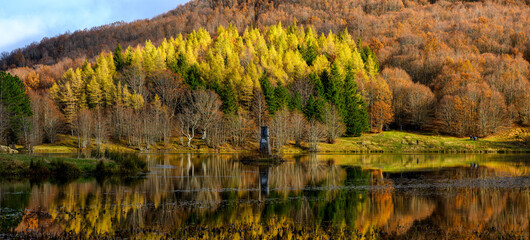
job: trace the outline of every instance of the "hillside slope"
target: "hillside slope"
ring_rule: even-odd
[[[337,32],[347,27],[352,34],[366,39],[377,38],[373,45],[379,50],[386,46],[410,44],[414,47],[420,47],[425,44],[427,37],[433,34],[442,38],[457,38],[468,42],[482,52],[522,54],[528,59],[530,55],[528,38],[530,30],[528,25],[530,9],[528,5],[530,1],[494,0],[473,1],[459,0],[442,1],[430,0],[336,0],[321,1],[313,0],[308,1],[298,0],[193,0],[188,3],[152,19],[140,20],[129,23],[119,22],[86,30],[81,30],[50,38],[45,38],[39,43],[32,44],[22,49],[15,50],[10,53],[3,53],[0,59],[0,69],[5,70],[9,68],[31,66],[38,64],[53,64],[64,58],[93,57],[103,51],[110,51],[119,43],[123,46],[135,46],[149,40],[159,44],[164,38],[174,37],[179,33],[189,33],[202,27],[213,33],[219,26],[232,24],[242,31],[249,26],[260,28],[275,24],[280,21],[287,25],[294,21],[305,25],[312,24],[319,33]],[[426,36],[417,35],[418,30]]]
[[[31,100],[34,143],[53,142],[57,133],[82,134],[87,147],[92,136],[97,135],[99,146],[107,139],[120,140],[127,138],[127,144],[146,148],[161,141],[168,143],[172,136],[187,135],[188,144],[201,133],[209,132],[206,138],[213,147],[228,144],[238,146],[252,140],[259,126],[268,125],[276,131],[270,134],[278,149],[290,139],[311,143],[311,148],[316,150],[316,143],[324,139],[331,143],[342,134],[357,136],[367,131],[376,132],[391,129],[408,130],[470,138],[490,136],[518,126],[530,126],[530,24],[530,7],[518,1],[487,0],[481,1],[332,0],[326,1],[200,1],[194,1],[153,19],[110,25],[46,40],[4,58],[5,68],[14,58],[16,65],[30,65],[7,70],[21,79],[20,90],[24,87]],[[91,122],[101,123],[96,129]],[[13,139],[24,134],[11,134]],[[300,126],[294,131],[290,126]]]

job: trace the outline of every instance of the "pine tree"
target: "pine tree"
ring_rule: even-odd
[[[132,108],[136,110],[142,109],[144,105],[144,100],[142,96],[142,95],[135,93],[130,95],[130,100],[129,100],[131,108]]]
[[[113,73],[112,73],[114,65],[109,63],[107,59],[103,54],[97,60],[97,66],[95,72],[95,77],[98,83],[102,93],[102,98],[104,106],[109,107],[114,105],[114,99],[116,88],[113,82]]]
[[[206,86],[205,82],[202,77],[200,71],[199,67],[195,64],[190,67],[189,68],[186,73],[185,82],[189,85],[192,90],[203,88]]]
[[[113,58],[115,66],[117,71],[121,71],[126,65],[126,60],[123,55],[123,51],[121,46],[118,42],[118,44],[113,54]]]
[[[60,80],[60,82],[63,87],[60,92],[59,94],[64,95],[66,90],[66,84],[68,84],[72,92],[74,99],[75,97],[74,101],[79,101],[84,90],[85,85],[82,79],[82,73],[80,69],[76,69],[75,72],[71,67],[63,76]]]
[[[94,71],[91,65],[86,59],[82,67],[81,74],[81,78],[85,85],[86,85],[90,82],[94,75]]]
[[[330,85],[332,85],[329,71],[325,70],[324,70],[320,76],[320,79],[322,86],[321,94],[327,101],[330,97]],[[317,88],[318,90],[318,87]]]
[[[362,133],[369,131],[369,116],[367,111],[367,107],[362,97],[359,95],[357,99],[358,104],[357,113],[356,115],[352,115],[354,116],[354,120],[352,120],[356,123],[352,128],[351,135],[356,136],[361,136]]]
[[[321,96],[324,96],[325,93],[324,86],[323,86],[321,78],[316,74],[314,73],[310,73],[309,76],[311,82],[315,88],[317,94]],[[329,74],[326,69],[321,73],[326,77],[326,79]]]
[[[369,130],[368,114],[366,110],[366,106],[362,97],[357,91],[357,86],[355,81],[354,76],[352,71],[348,71],[344,80],[343,97],[344,102],[343,105],[344,107],[342,112],[344,124],[346,125],[346,134],[352,136],[360,136],[364,132]]]
[[[78,99],[75,96],[74,92],[71,87],[70,83],[66,83],[64,91],[62,94],[61,103],[64,108],[63,107],[63,111],[65,118],[66,124],[67,124],[71,125],[76,116]]]
[[[274,91],[274,95],[275,101],[274,109],[271,109],[271,113],[273,114],[277,111],[284,108],[285,107],[291,102],[291,97],[288,89],[278,82],[277,86]]]
[[[275,90],[266,74],[263,74],[261,78],[260,77],[260,82],[261,88],[265,97],[265,98],[267,105],[270,114],[274,114],[276,108]]]
[[[155,55],[156,49],[155,47],[149,39],[145,44],[144,47],[143,51],[141,51],[142,55],[142,66],[148,75],[155,70],[156,64],[156,57]]]
[[[22,131],[22,125],[25,118],[32,115],[30,104],[30,100],[26,93],[23,82],[16,76],[4,72],[0,72],[0,103],[7,113],[0,117],[4,117],[7,118],[8,125],[5,134],[0,134],[0,136],[4,135],[8,144],[17,143],[19,139],[19,136]]]
[[[249,110],[253,97],[253,91],[254,85],[252,80],[250,76],[246,75],[247,76],[244,76],[239,87],[240,91],[240,105],[244,107],[244,109]]]
[[[335,64],[333,64],[331,70],[327,84],[328,85],[325,85],[326,92],[325,90],[326,95],[325,95],[327,100],[334,105],[336,105],[340,112],[342,109],[342,100],[341,102],[342,97],[341,97],[343,81],[342,75],[340,74],[338,66]]]
[[[325,102],[320,98],[316,98],[312,95],[311,95],[308,100],[303,110],[304,114],[308,120],[315,120],[321,122],[323,121],[323,117],[324,111]]]
[[[168,60],[168,67],[175,73],[181,75],[183,79],[187,79],[188,78],[187,75],[189,67],[188,61],[186,58],[185,54],[184,54],[181,52],[180,52],[177,57],[177,58],[171,61],[172,60]]]
[[[235,114],[237,110],[237,102],[235,96],[235,92],[234,87],[230,80],[226,79],[220,87],[220,91],[217,92],[221,99],[223,103],[222,106],[223,112],[226,114]]]
[[[79,98],[78,108],[81,109],[87,109],[88,107],[88,103],[87,96],[85,92],[84,91],[81,95],[80,100]]]
[[[294,110],[299,110],[301,111],[303,106],[302,105],[302,100],[300,95],[297,91],[293,97],[292,97],[290,102],[289,103],[289,108],[292,112]]]
[[[316,58],[318,54],[316,46],[315,47],[312,41],[311,41],[305,46],[301,46],[300,45],[299,50],[302,54],[303,58],[306,62],[308,66],[312,66],[313,64],[313,62]]]
[[[115,103],[116,105],[120,105],[124,103],[123,92],[123,88],[120,81],[119,83],[118,81],[116,88],[115,95],[114,100],[115,98]]]
[[[362,58],[365,66],[365,68],[368,74],[371,78],[375,78],[377,75],[379,71],[379,66],[376,54],[371,50],[369,46],[365,46],[367,47],[362,48],[361,55]]]
[[[128,89],[127,85],[124,85],[121,91],[122,99],[123,102],[122,103],[126,106],[132,106],[131,97],[131,95]]]
[[[102,106],[103,100],[102,92],[100,86],[98,82],[95,78],[92,78],[92,79],[87,86],[87,96],[88,106],[91,108],[97,108]]]

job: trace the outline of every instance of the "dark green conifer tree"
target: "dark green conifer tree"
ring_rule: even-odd
[[[8,144],[14,144],[19,142],[19,137],[22,131],[23,122],[25,118],[32,115],[29,96],[26,93],[23,82],[17,77],[5,72],[0,72],[0,102],[5,112],[2,117],[8,122],[5,134],[4,135]]]
[[[308,100],[303,110],[304,114],[308,120],[314,119],[318,121],[322,122],[323,118],[324,109],[325,103],[321,98],[316,98],[312,95],[311,95]]]
[[[225,79],[222,84],[221,86],[218,86],[214,88],[220,97],[222,102],[222,108],[224,113],[227,114],[231,115],[236,113],[238,107],[237,105],[237,101],[235,95],[235,90],[233,85],[229,79]]]
[[[310,81],[313,85],[315,88],[316,93],[321,96],[325,95],[324,94],[324,87],[320,78],[317,74],[313,73],[310,73],[309,76]],[[328,75],[327,71],[325,69],[326,75]]]
[[[263,74],[261,78],[260,79],[260,83],[265,99],[270,114],[274,114],[276,109],[277,104],[276,103],[275,92],[275,88],[273,87],[266,74]]]
[[[346,127],[346,135],[353,136],[360,136],[364,132],[369,130],[368,114],[366,108],[363,98],[357,90],[357,85],[355,81],[353,73],[350,71],[348,71],[345,78],[344,82],[343,93],[343,111],[342,109],[343,120]]]
[[[299,46],[298,48],[303,58],[306,62],[308,66],[312,66],[313,62],[316,58],[318,54],[317,49],[311,42],[304,46]]]
[[[193,90],[201,88],[205,88],[206,85],[204,80],[200,72],[200,71],[199,67],[195,64],[191,66],[190,66],[186,73],[183,77],[184,77],[185,81],[190,87]]]
[[[326,99],[331,103],[335,105],[340,110],[338,111],[342,111],[342,97],[343,79],[336,64],[333,64],[331,70],[327,83],[325,86]]]
[[[302,110],[302,100],[300,95],[297,91],[292,97],[290,102],[289,103],[289,108],[291,111],[296,109],[301,110]]]
[[[291,101],[291,97],[288,89],[278,82],[277,86],[274,91],[274,95],[275,101],[274,109],[270,113],[273,114],[277,111],[288,105]]]
[[[124,57],[122,52],[122,48],[120,44],[118,44],[113,54],[113,57],[115,65],[117,71],[121,71],[125,66],[126,65],[126,61]]]
[[[183,79],[187,79],[188,76],[189,66],[188,62],[185,55],[183,53],[179,53],[176,59],[169,62],[168,63],[168,68],[169,68],[175,73],[181,75]]]

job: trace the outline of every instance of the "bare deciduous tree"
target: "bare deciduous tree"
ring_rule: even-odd
[[[165,147],[169,146],[170,140],[173,133],[173,126],[174,128],[173,117],[174,119],[173,111],[169,109],[165,106],[162,112],[160,122],[161,120],[161,129],[160,129]]]
[[[203,139],[205,139],[207,135],[208,130],[219,113],[220,105],[221,107],[221,102],[217,94],[209,90],[207,91],[201,89],[193,91],[192,104],[196,111],[199,115],[200,119],[200,127],[203,132]]]
[[[220,113],[217,118],[214,119],[209,132],[208,137],[206,142],[208,146],[215,148],[226,143],[227,141],[227,136],[229,136],[227,125],[226,121]]]
[[[81,149],[86,149],[90,145],[94,124],[94,120],[92,111],[87,109],[81,109],[78,113],[76,118],[74,122],[73,123],[73,128],[78,138],[78,148]]]
[[[263,126],[267,124],[268,120],[268,114],[265,97],[262,91],[258,89],[254,89],[252,105],[251,106],[251,110],[252,118],[254,118],[257,125],[259,126]]]
[[[188,139],[187,144],[188,147],[191,147],[191,142],[195,135],[198,125],[200,119],[199,114],[198,114],[190,107],[185,107],[181,113],[177,115],[177,119],[181,133]]]
[[[191,147],[191,142],[195,135],[200,123],[201,119],[201,114],[197,110],[195,103],[193,94],[188,94],[186,103],[183,106],[180,113],[176,117],[181,134],[185,136],[188,139],[187,144],[188,147]]]
[[[327,142],[330,143],[334,143],[336,139],[343,135],[344,134],[346,129],[341,119],[341,117],[338,110],[336,106],[332,104],[327,104],[324,114],[324,122],[326,127],[327,137]]]
[[[270,131],[272,147],[276,149],[277,152],[281,152],[281,148],[290,140],[289,117],[290,115],[288,109],[285,107],[278,112],[272,117]]]
[[[146,95],[145,86],[145,79],[146,77],[144,72],[141,67],[141,66],[136,65],[132,65],[123,71],[121,78],[125,84],[126,84],[132,89],[134,93],[137,93],[141,95],[145,100]]]
[[[98,148],[100,148],[105,140],[107,139],[108,135],[108,119],[105,115],[104,111],[101,109],[96,109],[93,111],[94,119],[94,123],[93,134],[95,143]]]
[[[251,103],[250,110],[250,116],[256,126],[254,126],[254,131],[253,133],[255,141],[259,141],[261,132],[260,129],[261,126],[266,126],[269,121],[269,116],[266,103],[265,97],[262,91],[258,88],[254,88],[253,93],[253,99]]]
[[[42,95],[31,90],[29,94],[31,106],[33,114],[32,116],[25,119],[24,123],[25,141],[30,152],[32,145],[41,144],[43,140],[50,143],[54,143],[56,141],[56,137],[61,128],[63,121],[63,116],[54,102],[49,98],[47,94]]]
[[[120,141],[121,140],[128,135],[127,132],[127,127],[128,129],[126,117],[131,117],[131,116],[127,114],[126,108],[121,104],[117,104],[113,109],[111,118],[112,132],[111,136],[115,139]]]
[[[240,111],[235,115],[226,117],[225,123],[227,124],[227,128],[232,144],[236,146],[242,146],[248,144],[252,135],[254,131],[253,127],[254,123],[249,119],[248,115]]]
[[[53,144],[56,140],[57,133],[58,133],[62,124],[61,114],[58,108],[53,101],[46,96],[43,96],[42,101],[42,112],[38,113],[34,112],[34,114],[41,114],[42,122],[42,128],[44,132],[44,136],[47,141]]]
[[[218,96],[213,92],[200,89],[192,92],[186,97],[186,103],[182,105],[181,113],[177,115],[177,119],[180,131],[188,140],[187,146],[191,146],[191,141],[195,136],[196,133],[199,128],[203,130],[203,138],[206,138],[208,130],[219,116],[219,110],[221,103]]]
[[[307,129],[307,133],[306,135],[307,141],[309,144],[309,151],[314,152],[318,151],[318,143],[320,139],[326,136],[326,130],[324,126],[319,122],[313,119],[309,121],[309,125]]]
[[[41,106],[40,102],[41,96],[32,91],[30,91],[28,95],[31,101],[30,101],[33,114],[31,117],[31,130],[28,142],[29,147],[29,151],[32,151],[32,146],[42,143],[43,133],[41,123],[42,123],[40,114],[35,114],[41,112]],[[4,115],[2,112],[2,106],[0,103],[0,138],[3,131],[1,122]]]
[[[416,126],[417,128],[421,128],[425,123],[428,115],[432,110],[434,103],[435,98],[433,93],[428,87],[418,83],[415,83],[411,89],[413,91],[409,91],[407,100],[407,111],[410,116],[410,120],[411,124]]]
[[[294,110],[291,114],[291,127],[292,137],[294,138],[296,146],[300,146],[306,130],[308,123],[304,116],[300,111],[296,110]]]
[[[160,98],[163,104],[175,111],[175,109],[179,108],[182,101],[181,100],[185,95],[184,93],[189,90],[183,87],[183,81],[181,77],[176,75],[168,70],[160,71],[154,73],[152,84],[153,82],[154,91]]]
[[[310,81],[310,79],[306,78],[301,78],[300,80],[294,81],[292,87],[291,85],[291,90],[295,93],[299,94],[302,101],[302,105],[305,105],[311,95],[313,95],[314,91],[314,86]]]

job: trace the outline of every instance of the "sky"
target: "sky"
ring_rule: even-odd
[[[99,26],[119,21],[130,22],[139,19],[151,18],[175,8],[189,0],[0,0],[0,53],[5,51],[10,52],[15,49],[21,48],[33,42],[38,42],[45,37],[53,37],[68,32],[74,32],[77,30],[89,29],[95,26]]]

